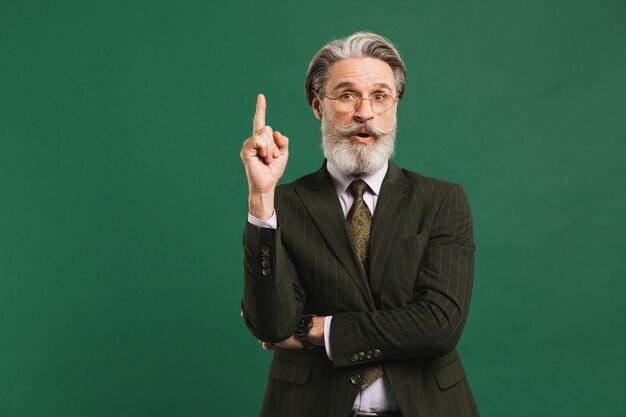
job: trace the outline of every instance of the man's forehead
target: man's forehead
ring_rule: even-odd
[[[327,83],[327,87],[331,89],[335,89],[347,87],[357,87],[386,88],[393,89],[394,83],[394,75],[390,66],[385,62],[381,60],[373,58],[346,58],[336,62],[331,66]]]
[[[363,83],[348,81],[340,81],[330,87],[335,90],[344,89],[351,89],[360,87],[364,86]],[[392,89],[393,87],[391,83],[383,82],[374,82],[372,83],[368,83],[367,87],[370,87],[378,89]]]

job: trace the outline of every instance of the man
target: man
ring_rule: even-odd
[[[242,315],[251,332],[261,341],[263,347],[274,352],[261,415],[278,417],[419,416],[478,416],[477,410],[456,348],[467,316],[473,279],[473,244],[471,215],[463,187],[401,169],[389,161],[394,151],[397,106],[404,92],[405,68],[402,59],[389,41],[373,33],[356,33],[347,38],[330,42],[316,54],[309,66],[305,82],[306,96],[315,116],[321,121],[322,143],[326,160],[319,170],[292,183],[276,187],[288,161],[288,138],[265,124],[266,101],[262,94],[257,99],[252,136],[243,143],[241,155],[249,185],[249,214],[244,236],[244,261],[245,275]]]

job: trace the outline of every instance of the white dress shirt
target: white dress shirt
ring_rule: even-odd
[[[379,412],[395,410],[399,408],[386,375],[381,376],[364,390],[358,393],[352,410],[368,412]],[[333,181],[345,217],[354,203],[354,198],[348,189],[349,185],[357,178],[343,173],[331,162],[327,161],[326,167]],[[389,167],[387,161],[381,168],[372,174],[358,177],[367,183],[368,187],[363,196],[365,202],[373,216],[383,180]],[[333,316],[327,316],[324,321],[324,337],[326,354],[331,361],[333,360],[331,348],[330,331]],[[264,221],[248,214],[248,220],[253,226],[277,229],[277,219],[275,211],[271,218]]]

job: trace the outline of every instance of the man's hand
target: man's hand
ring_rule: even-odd
[[[309,336],[312,344],[316,346],[324,346],[324,316],[313,316],[313,326],[310,331]],[[259,340],[261,347],[265,350],[272,351],[278,348],[291,349],[305,349],[302,344],[294,335],[289,338],[277,343],[266,342]]]
[[[266,342],[260,340],[258,341],[263,349],[269,351],[273,351],[279,348],[290,349],[302,349],[305,347],[301,343],[295,336],[291,336],[291,337],[281,342],[276,343]]]
[[[272,216],[274,209],[274,190],[285,169],[288,158],[288,138],[277,131],[273,131],[270,126],[265,125],[266,103],[264,95],[260,93],[257,98],[256,111],[253,120],[252,136],[244,141],[240,154],[247,177],[249,189],[249,213],[262,220],[266,220]]]

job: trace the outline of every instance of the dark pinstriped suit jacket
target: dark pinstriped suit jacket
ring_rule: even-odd
[[[333,183],[324,166],[316,172],[277,189],[276,206],[279,228],[274,230],[247,225],[244,236],[244,292],[242,304],[244,321],[259,340],[277,342],[291,337],[300,314],[333,315],[330,338],[334,362],[329,361],[323,348],[308,350],[275,350],[261,415],[275,417],[347,417],[359,389],[350,378],[375,363],[382,364],[404,417],[430,417],[477,416],[478,412],[455,347],[461,335],[468,311],[473,279],[473,243],[471,214],[465,194],[461,186],[402,170],[391,162],[379,195],[373,220],[369,251],[369,279],[362,271],[348,239],[344,217]]]

